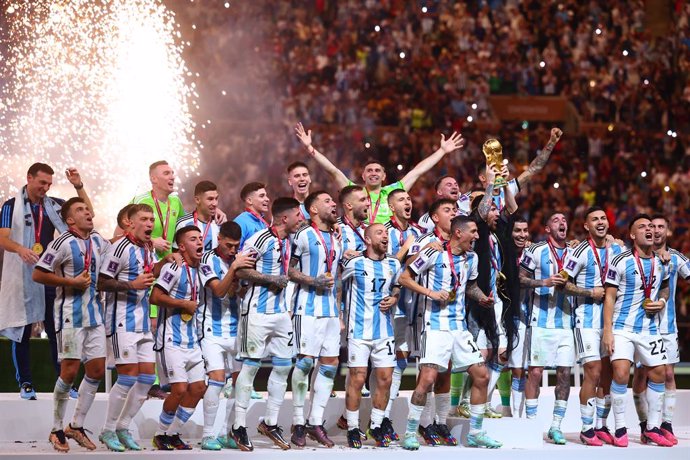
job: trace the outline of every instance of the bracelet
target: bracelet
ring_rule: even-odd
[[[83,182],[78,185],[74,185],[75,190],[79,190],[83,189],[84,185]]]

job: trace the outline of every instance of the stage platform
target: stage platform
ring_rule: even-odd
[[[507,417],[500,419],[485,419],[484,426],[489,435],[504,442],[504,448],[497,451],[482,450],[478,455],[488,455],[497,458],[503,456],[528,460],[552,460],[554,455],[558,455],[560,460],[581,460],[582,455],[606,456],[607,460],[648,460],[650,455],[663,455],[664,459],[690,459],[690,390],[678,390],[675,429],[680,441],[674,448],[661,448],[639,444],[639,430],[631,396],[629,395],[626,415],[631,443],[628,449],[605,447],[585,447],[579,443],[578,434],[580,428],[578,395],[579,388],[572,388],[567,411],[562,427],[569,442],[564,446],[555,446],[544,439],[550,423],[554,397],[552,388],[543,389],[537,420],[530,420]],[[52,394],[40,393],[37,401],[23,401],[15,394],[0,394],[3,420],[0,424],[0,456],[54,458],[64,458],[52,449],[47,441],[52,419]],[[252,401],[248,414],[251,437],[255,444],[255,452],[265,458],[295,459],[304,455],[349,455],[355,451],[347,448],[344,433],[334,425],[344,409],[343,393],[330,400],[325,413],[326,428],[337,445],[334,449],[326,449],[308,440],[307,448],[281,452],[255,431],[258,418],[264,414],[265,402],[261,400]],[[128,452],[120,455],[152,456],[166,454],[151,450],[150,440],[156,428],[162,400],[148,400],[133,422],[131,431],[147,450],[139,453]],[[206,452],[199,449],[198,442],[202,435],[203,415],[201,404],[183,430],[183,438],[196,445],[194,451],[169,454],[181,459],[201,455],[207,458],[224,458],[228,455],[252,455],[235,451]],[[395,455],[423,455],[432,453],[441,460],[458,454],[457,449],[470,449],[465,447],[424,447],[417,453],[405,451],[395,444],[388,448],[376,448],[370,443],[357,453],[358,459],[365,460],[370,456],[380,458]],[[92,439],[96,440],[104,419],[107,395],[99,394],[86,421],[86,428],[93,432]],[[395,428],[399,433],[404,431],[409,392],[404,392],[394,405],[392,413]],[[468,419],[451,417],[448,422],[455,436],[464,442],[468,429]],[[291,422],[292,406],[289,392],[278,421],[288,434]],[[101,444],[96,452],[88,452],[71,442],[71,454],[102,457],[109,454]],[[362,400],[362,426],[368,423],[369,397]],[[215,427],[220,428],[225,405],[222,399]],[[71,416],[76,401],[70,401],[66,418]],[[497,395],[493,402],[496,406],[500,401]],[[608,422],[613,423],[612,414]]]

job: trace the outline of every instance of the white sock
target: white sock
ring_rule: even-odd
[[[611,389],[612,407],[614,415],[615,425],[616,430],[626,427],[625,418],[627,385],[625,384],[617,384],[616,382],[612,382]],[[645,421],[646,419],[646,413],[645,415]]]
[[[376,408],[372,408],[371,417],[370,416],[371,425],[371,429],[380,427],[384,417],[384,410],[378,409]]]
[[[137,377],[122,374],[118,376],[116,383],[111,388],[108,398],[108,402],[106,412],[106,418],[103,430],[106,431],[114,431],[118,420],[123,411],[128,395],[130,391],[136,382]]]
[[[203,410],[204,418],[203,437],[214,436],[214,432],[213,430],[220,401],[220,396],[225,382],[214,380],[209,378],[208,382],[208,386],[203,398]]]
[[[426,403],[422,412],[419,419],[419,424],[424,427],[426,427],[433,423],[433,417],[435,412],[435,408],[434,393],[429,391],[426,396]]]
[[[538,403],[538,399],[525,399],[525,408],[526,418],[529,419],[536,419],[537,415]]]
[[[675,408],[676,400],[676,390],[672,390],[666,389],[664,396],[663,408],[662,415],[662,421],[668,423],[672,423]]]
[[[434,398],[435,400],[435,406],[436,419],[438,424],[446,424],[448,415],[450,411],[450,393],[436,393]]]
[[[596,398],[596,417],[595,428],[598,429],[604,428],[602,427],[606,425],[606,420],[608,413],[606,410],[606,398]],[[610,395],[607,395],[609,399],[609,410],[610,408]]]
[[[140,410],[148,396],[148,392],[156,379],[156,374],[139,374],[134,385],[132,387],[128,394],[122,410],[116,424],[116,429],[129,429],[132,420]]]
[[[567,401],[563,400],[555,400],[551,427],[560,431],[562,419],[564,418],[567,407]]]
[[[94,400],[99,387],[100,381],[92,379],[87,376],[84,376],[78,390],[78,398],[71,426],[75,428],[83,427],[84,420]]]
[[[594,416],[595,412],[596,398],[589,398],[586,404],[580,404],[580,409],[582,424],[582,432],[585,432],[589,430],[594,428]]]
[[[470,410],[470,427],[469,434],[475,435],[480,433],[482,431],[483,421],[485,410],[486,404],[470,404],[469,408]]]
[[[278,417],[281,405],[282,405],[287,387],[287,379],[292,366],[291,358],[281,359],[273,358],[272,362],[273,366],[267,385],[268,393],[266,408],[266,412],[264,420],[267,425],[272,426],[277,425]]]
[[[167,432],[172,434],[179,433],[183,425],[187,422],[194,412],[196,408],[190,408],[179,406],[175,414],[174,420],[167,430]]]
[[[647,402],[648,410],[647,429],[659,428],[661,420],[662,412],[664,401],[665,387],[664,383],[656,383],[649,381],[647,385]]]
[[[227,437],[229,431],[228,427],[231,427],[235,417],[234,402],[235,404],[235,392],[234,385],[230,395],[226,400],[226,409],[224,421],[220,434]]]
[[[347,410],[346,408],[346,417],[348,429],[348,431],[354,429],[359,428],[359,410],[353,410],[355,411]]]
[[[524,404],[524,389],[525,379],[521,379],[513,378],[511,381],[511,403],[512,415],[514,418],[518,418],[522,416]]]
[[[420,423],[421,416],[425,406],[420,406],[410,403],[409,408],[408,416],[407,420],[406,433],[411,433],[416,434],[418,428]]]
[[[330,398],[331,391],[333,387],[334,378],[337,371],[337,366],[333,365],[328,365],[321,363],[319,367],[318,374],[314,380],[313,393],[313,398],[311,402],[311,410],[309,418],[309,423],[314,426],[323,425],[323,414],[326,406]]]
[[[305,425],[304,410],[305,401],[308,388],[308,382],[309,374],[314,365],[314,361],[312,358],[305,357],[296,359],[291,381],[292,385],[293,405],[293,425]]]
[[[53,431],[64,430],[64,418],[66,410],[67,402],[69,399],[69,393],[71,388],[71,384],[65,383],[59,376],[55,384],[53,396],[54,409],[54,413]]]
[[[640,422],[648,421],[648,409],[647,404],[646,391],[639,393],[633,393],[634,406]]]
[[[245,359],[235,385],[236,396],[235,401],[235,418],[233,428],[246,427],[246,420],[247,410],[250,403],[254,379],[260,367],[260,361]]]
[[[396,366],[393,371],[392,379],[391,383],[389,399],[385,411],[385,417],[390,419],[390,412],[392,408],[393,403],[398,395],[402,377],[403,372],[400,368]]]
[[[175,412],[167,412],[162,408],[159,418],[159,427],[155,434],[158,435],[162,435],[166,434],[169,429],[175,418]]]

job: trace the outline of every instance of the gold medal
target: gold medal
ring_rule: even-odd
[[[456,298],[457,295],[455,290],[450,290],[448,291],[449,295],[448,300],[449,302],[453,302],[457,299]]]
[[[191,320],[193,316],[192,314],[186,313],[182,313],[180,314],[182,321],[187,322]]]
[[[568,274],[565,270],[561,270],[558,274],[564,279],[567,280],[569,279],[569,275]]]
[[[647,307],[648,304],[652,302],[653,301],[649,298],[645,298],[642,303],[643,308]]]
[[[32,250],[35,254],[40,255],[42,254],[44,249],[41,243],[37,242],[32,246]]]
[[[331,272],[325,272],[325,274],[324,275],[329,278],[332,278],[333,276]]]

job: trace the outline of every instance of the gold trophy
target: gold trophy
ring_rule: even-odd
[[[500,172],[503,166],[503,162],[502,147],[498,140],[494,139],[488,139],[483,145],[482,149],[485,156],[486,157],[487,167],[495,166],[498,171]],[[502,175],[496,175],[494,182],[494,188],[496,189],[504,187],[508,184],[506,180]]]

